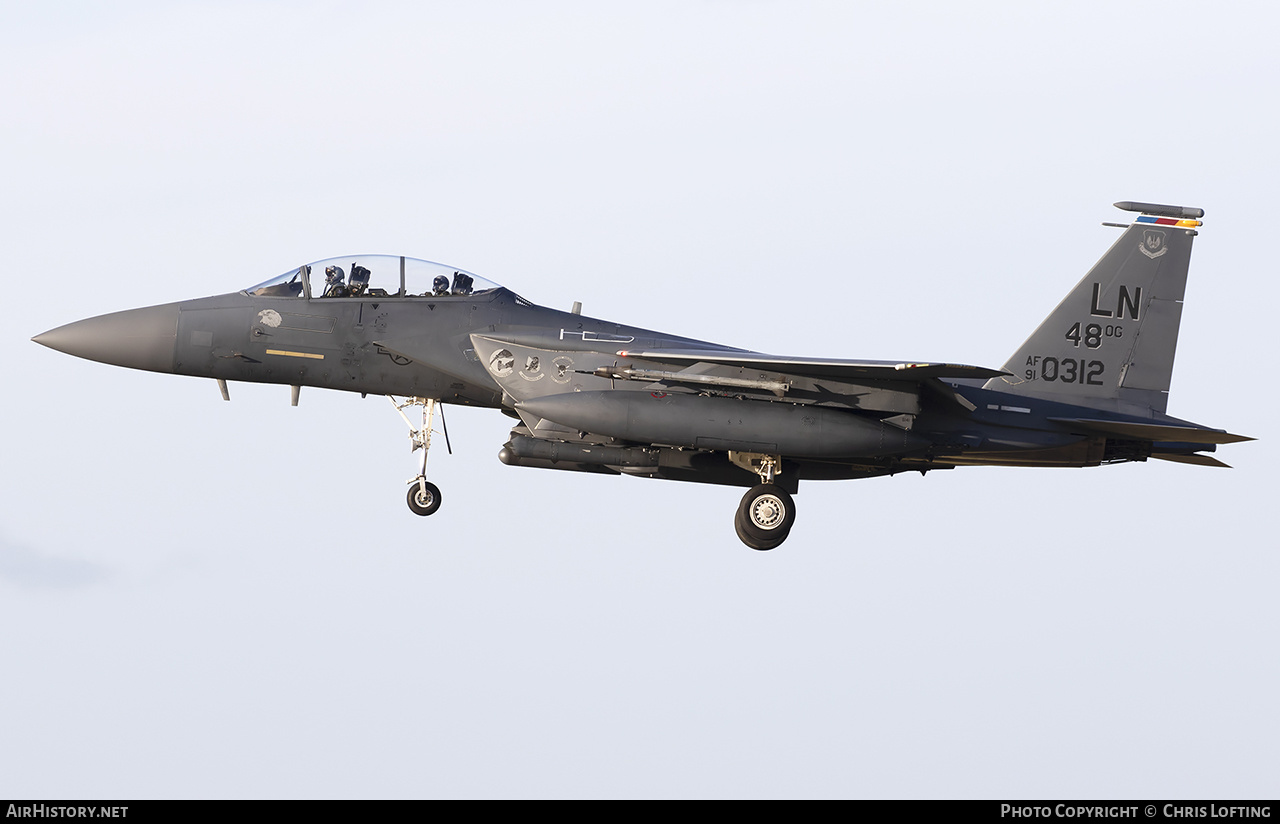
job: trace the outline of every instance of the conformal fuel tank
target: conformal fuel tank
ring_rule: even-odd
[[[907,453],[928,446],[929,441],[893,425],[849,411],[787,403],[675,393],[615,390],[557,394],[519,402],[518,407],[532,414],[578,430],[636,442],[719,450],[730,450],[778,454],[800,458],[876,457]]]

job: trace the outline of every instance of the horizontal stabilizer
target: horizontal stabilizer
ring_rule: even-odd
[[[1048,418],[1052,421],[1069,424],[1088,431],[1137,440],[1202,444],[1226,444],[1254,440],[1250,437],[1237,435],[1220,430],[1118,421],[1074,418]]]
[[[1225,468],[1231,468],[1229,465],[1209,455],[1193,454],[1182,454],[1170,453],[1168,454],[1153,454],[1149,457],[1156,459],[1195,465]]]
[[[991,378],[1009,374],[1005,371],[960,364],[928,363],[907,363],[891,361],[860,361],[789,357],[730,350],[672,350],[620,351],[616,354],[622,357],[681,364],[709,363],[779,372],[815,378],[916,381],[940,378]]]

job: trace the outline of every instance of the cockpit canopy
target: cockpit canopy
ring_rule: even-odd
[[[392,255],[352,255],[321,260],[294,269],[246,289],[246,294],[267,297],[302,297],[318,299],[331,298],[443,297],[481,295],[502,287],[497,284],[459,268],[424,260]]]

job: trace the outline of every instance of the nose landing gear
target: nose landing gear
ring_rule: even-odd
[[[415,397],[408,398],[399,403],[394,396],[387,396],[410,429],[411,451],[422,450],[419,474],[409,481],[410,485],[406,498],[409,509],[417,515],[426,516],[433,514],[440,508],[442,498],[439,488],[434,484],[426,480],[426,467],[432,432],[432,425],[436,409],[440,402],[436,399]],[[422,424],[417,428],[405,413],[405,409],[414,406],[422,406]],[[447,426],[443,426],[447,449],[451,450],[448,441]],[[441,418],[444,425],[443,407],[440,408]]]

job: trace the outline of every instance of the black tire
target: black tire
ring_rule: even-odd
[[[766,551],[771,550],[782,543],[786,536],[785,534],[781,535],[769,540],[761,540],[754,538],[744,530],[743,521],[741,513],[736,513],[734,520],[735,531],[740,540],[747,546],[752,549],[760,551]]]
[[[407,495],[407,503],[411,511],[420,516],[429,516],[438,510],[442,501],[439,488],[431,482],[426,482],[422,484],[425,488],[425,495],[423,495],[419,482],[415,481],[410,485]]]
[[[787,537],[795,521],[796,508],[792,497],[777,484],[762,484],[754,487],[745,494],[735,516],[735,530],[745,545],[758,550],[770,550],[780,545]]]

